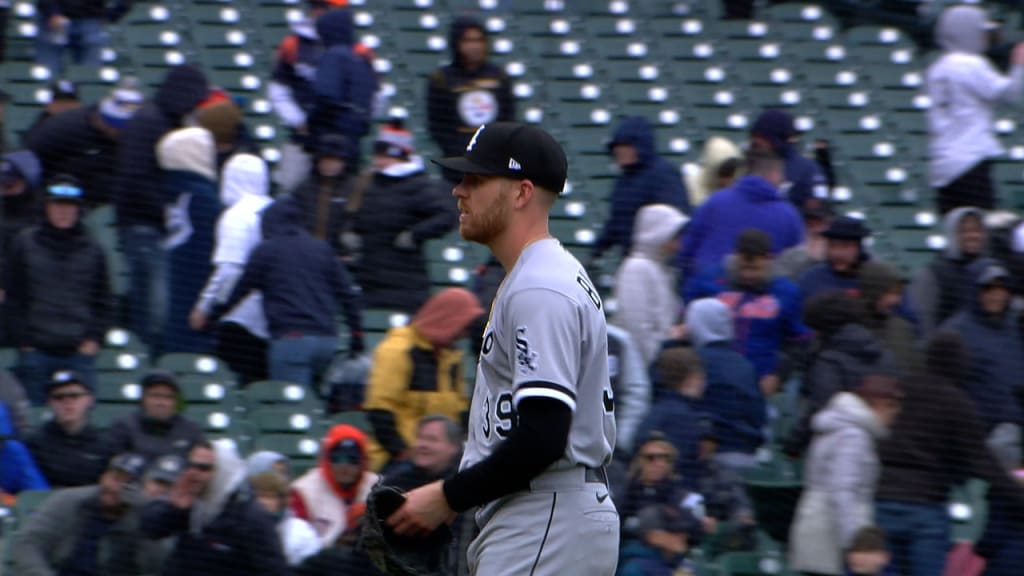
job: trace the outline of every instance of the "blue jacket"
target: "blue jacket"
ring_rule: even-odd
[[[681,479],[682,485],[688,490],[695,491],[700,481],[699,444],[705,427],[701,421],[706,417],[698,410],[695,401],[683,396],[676,391],[659,388],[655,393],[650,412],[637,431],[635,438],[640,439],[646,438],[653,432],[661,432],[679,452],[677,460],[677,472]]]
[[[702,412],[708,415],[719,444],[718,451],[752,454],[763,444],[762,430],[766,420],[766,405],[752,364],[732,348],[728,342],[715,342],[698,348],[697,352],[705,372],[706,386],[700,405]]]
[[[271,336],[276,339],[291,334],[311,336],[336,336],[338,304],[340,303],[350,331],[361,332],[360,289],[352,280],[350,275],[327,242],[314,238],[305,230],[303,211],[293,199],[282,199],[276,201],[264,211],[261,223],[264,241],[253,250],[243,274],[228,300],[219,310],[226,311],[232,309],[253,290],[262,291],[263,305]]]
[[[669,204],[688,214],[690,210],[689,198],[679,170],[656,153],[654,130],[643,117],[631,117],[624,120],[613,136],[612,144],[630,144],[636,147],[639,159],[636,164],[625,167],[615,183],[611,194],[609,216],[594,248],[595,255],[599,256],[615,246],[622,246],[624,255],[629,254],[633,237],[634,220],[639,209],[648,204]]]
[[[733,347],[754,365],[757,378],[776,373],[779,367],[780,355],[787,341],[809,339],[813,332],[801,322],[803,300],[799,288],[789,279],[782,277],[772,278],[761,292],[737,286],[732,282],[727,267],[717,266],[704,271],[688,280],[682,296],[685,302],[708,297],[716,297],[732,309],[735,331]]]
[[[680,255],[680,262],[685,273],[698,272],[707,267],[721,265],[725,256],[734,251],[736,239],[745,230],[753,228],[764,231],[772,240],[772,252],[776,255],[789,248],[801,244],[804,239],[804,227],[802,219],[796,210],[770,182],[758,176],[744,176],[732,186],[715,193],[698,209],[687,229]]]
[[[794,206],[802,207],[807,199],[815,196],[815,189],[820,187],[824,190],[827,186],[826,179],[817,162],[805,156],[791,144],[787,143],[778,151],[785,161],[785,175],[786,181],[782,187],[783,196],[787,198]]]
[[[827,261],[816,265],[804,273],[799,280],[800,291],[804,298],[809,299],[818,295],[833,291],[845,292],[852,295],[858,292],[859,284],[859,276],[855,271],[850,274],[842,274],[835,271]]]
[[[616,572],[616,576],[673,576],[678,568],[685,566],[692,568],[684,556],[667,561],[661,551],[641,541],[632,540],[624,543],[620,552],[619,566]]]
[[[49,490],[49,485],[36,465],[29,451],[22,441],[14,440],[15,432],[6,404],[0,403],[0,492],[15,494],[25,490]]]

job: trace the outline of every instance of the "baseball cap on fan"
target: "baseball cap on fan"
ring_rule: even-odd
[[[537,185],[558,194],[563,191],[567,175],[567,160],[561,145],[547,132],[535,126],[512,122],[498,122],[481,126],[470,141],[463,156],[442,158],[433,162],[458,173],[531,180]]]

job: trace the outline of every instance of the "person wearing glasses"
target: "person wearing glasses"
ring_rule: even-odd
[[[281,576],[289,573],[274,518],[262,508],[248,481],[247,468],[231,440],[223,439],[211,442],[199,440],[189,451],[184,470],[180,472],[168,498],[148,501],[141,509],[139,527],[148,539],[159,540],[176,536],[174,547],[169,553],[161,572],[162,576],[178,576],[206,574],[222,576]]]
[[[109,323],[112,307],[107,261],[102,247],[94,240],[81,221],[81,206],[83,191],[74,177],[61,175],[50,180],[45,191],[45,219],[39,224],[20,233],[9,248],[5,274],[6,284],[6,317],[10,339],[19,351],[17,372],[33,405],[42,405],[47,401],[46,390],[52,374],[60,370],[75,370],[87,388],[95,389],[94,361]]]
[[[658,431],[652,431],[640,441],[629,469],[628,484],[619,500],[624,539],[640,536],[636,531],[637,518],[640,511],[650,506],[663,505],[676,505],[683,501],[686,494],[675,471],[675,465],[678,452],[665,435]]]
[[[366,498],[379,477],[368,469],[369,465],[365,434],[353,426],[343,424],[332,427],[323,441],[318,465],[308,471],[291,485],[290,507],[295,516],[312,524],[317,533],[324,548],[332,547],[344,536],[356,527],[360,510],[365,509]]]
[[[93,485],[103,473],[107,462],[106,451],[102,448],[100,431],[90,423],[89,412],[95,401],[93,394],[83,383],[83,377],[72,371],[57,371],[47,385],[48,406],[53,417],[39,428],[27,439],[26,444],[41,472],[53,488]]]

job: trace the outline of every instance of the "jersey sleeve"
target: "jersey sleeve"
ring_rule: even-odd
[[[576,407],[576,383],[580,368],[582,329],[581,315],[576,302],[564,294],[545,289],[528,289],[512,295],[506,311],[507,331],[504,337],[512,340],[508,345],[509,361],[513,369],[513,405],[517,407],[523,399],[532,397],[551,398],[564,403],[574,412]]]

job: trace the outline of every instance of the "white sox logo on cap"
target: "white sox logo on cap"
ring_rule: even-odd
[[[477,140],[482,131],[486,128],[486,125],[481,125],[474,134],[466,147],[466,151],[468,152],[473,150],[477,142]]]

